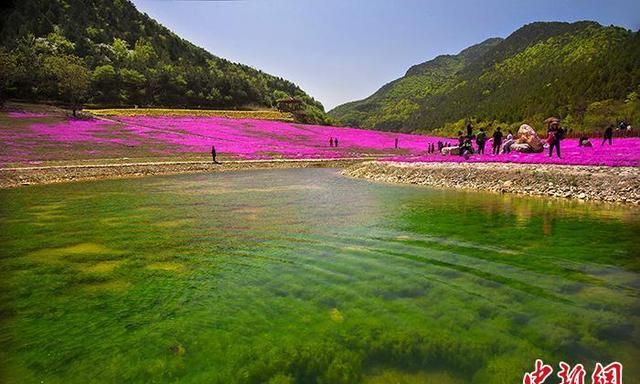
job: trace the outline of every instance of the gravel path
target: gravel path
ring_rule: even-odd
[[[85,164],[52,165],[0,168],[0,189],[4,189],[37,184],[46,184],[75,181],[103,179],[138,177],[152,175],[164,175],[186,173],[220,172],[250,169],[283,168],[328,167],[343,168],[373,158],[343,158],[339,159],[283,159],[261,160],[242,160],[224,161],[219,164],[214,164],[210,161],[175,161]]]

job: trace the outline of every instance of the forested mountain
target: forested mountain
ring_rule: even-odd
[[[294,97],[304,102],[302,108],[311,121],[320,122],[326,118],[322,105],[291,82],[247,66],[219,58],[181,38],[146,15],[141,13],[127,0],[14,0],[4,3],[0,9],[0,85],[5,89],[5,96],[30,99],[49,100],[77,103],[81,101],[107,106],[157,106],[222,108],[271,107],[279,98]]]
[[[640,121],[640,33],[613,26],[605,27],[593,22],[562,23],[556,22],[539,22],[524,26],[505,39],[491,39],[463,51],[457,55],[445,55],[415,66],[408,70],[405,76],[386,85],[366,99],[338,106],[328,113],[344,124],[384,130],[449,132],[461,128],[467,120],[492,124],[516,125],[522,122],[537,122],[550,115],[560,115],[568,126],[581,130],[597,128],[619,119]]]

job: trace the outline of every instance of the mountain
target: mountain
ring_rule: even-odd
[[[316,122],[326,118],[322,105],[291,82],[250,67],[217,57],[181,38],[145,14],[140,13],[129,0],[13,0],[4,3],[0,9],[0,60],[3,84],[7,97],[71,102],[71,94],[79,87],[65,87],[64,78],[71,77],[80,88],[88,80],[84,101],[105,106],[148,106],[234,108],[274,106],[278,99],[293,97],[301,101],[306,117]]]
[[[503,40],[499,38],[492,38],[464,50],[456,55],[441,55],[432,60],[412,66],[403,77],[385,85],[371,96],[363,100],[349,103],[337,107],[329,112],[344,124],[384,130],[397,130],[403,127],[404,123],[415,113],[419,110],[421,101],[433,95],[442,93],[454,86],[457,79],[457,73],[463,69],[471,62],[479,58]]]
[[[584,130],[602,126],[619,119],[640,120],[640,105],[637,97],[640,92],[640,33],[613,26],[606,27],[594,22],[585,21],[576,23],[538,22],[526,25],[505,39],[493,38],[468,48],[456,55],[444,55],[410,68],[403,77],[387,84],[366,99],[343,104],[328,113],[343,124],[383,130],[402,131],[433,131],[449,133],[461,127],[469,120],[486,124],[517,125],[523,122],[537,122],[550,115],[557,115],[574,128]]]

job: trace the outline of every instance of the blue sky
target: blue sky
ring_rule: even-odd
[[[490,37],[505,37],[524,24],[536,21],[562,21],[595,20],[604,25],[616,24],[635,31],[640,30],[640,0],[634,0],[459,0],[438,1],[416,0],[237,0],[219,1],[133,0],[139,10],[146,13],[179,35],[214,54],[291,80],[324,104],[327,111],[338,104],[366,97],[386,83],[403,75],[410,66],[443,54],[454,53]]]

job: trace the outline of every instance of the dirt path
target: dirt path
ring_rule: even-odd
[[[209,165],[213,165],[211,161],[200,160],[202,161],[168,161],[146,162],[116,163],[80,164],[59,165],[39,166],[11,167],[0,168],[0,171],[19,171],[36,170],[59,169],[84,168],[93,168],[98,167],[102,168],[115,167],[142,166],[180,165],[195,165],[200,164]],[[300,163],[315,163],[355,161],[370,161],[380,158],[371,156],[369,157],[355,157],[327,159],[267,159],[245,160],[232,160],[222,161],[220,165],[239,164],[245,164]]]
[[[374,160],[378,157],[354,157],[350,158],[330,159],[281,159],[259,160],[235,160],[223,161],[219,164],[214,164],[210,161],[199,160],[185,161],[178,160],[172,161],[84,164],[67,164],[0,168],[0,189],[12,188],[29,185],[103,179],[138,177],[152,175],[164,175],[186,173],[219,172],[252,169],[281,168],[330,167],[343,168],[360,162]]]

